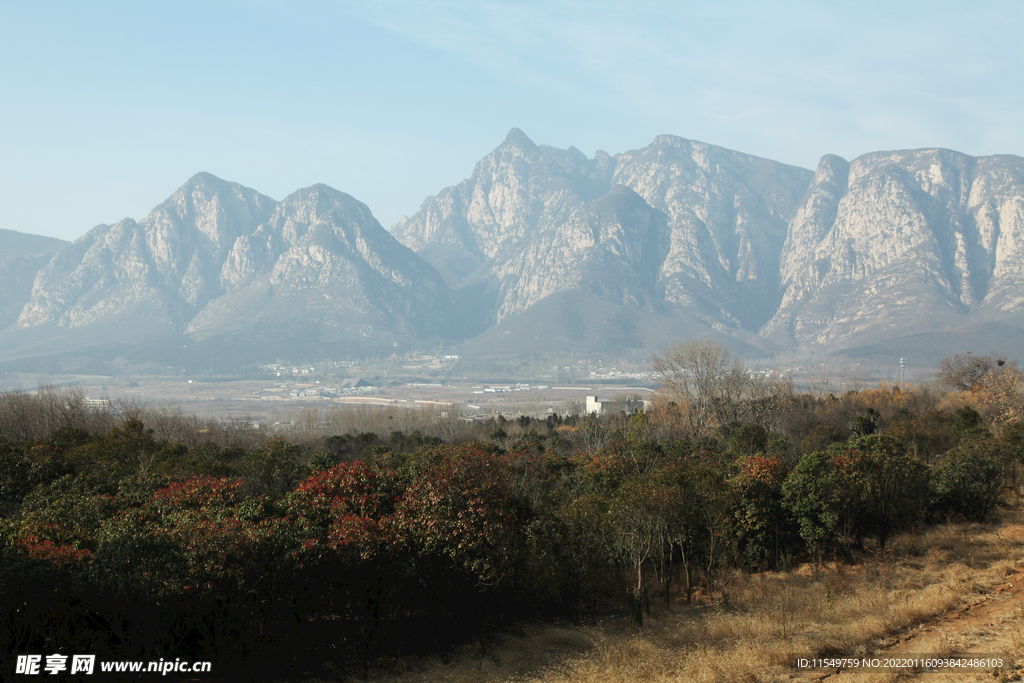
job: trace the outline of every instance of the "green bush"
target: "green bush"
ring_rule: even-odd
[[[844,500],[841,473],[832,465],[832,458],[823,451],[806,454],[785,480],[782,487],[784,507],[793,517],[799,529],[799,533],[807,548],[819,556],[837,544],[841,529],[841,521],[843,516]]]
[[[933,472],[933,482],[936,508],[939,513],[948,516],[961,516],[969,521],[982,522],[994,504],[1002,484],[1001,465],[993,456],[990,442],[977,442],[959,445],[947,452]]]

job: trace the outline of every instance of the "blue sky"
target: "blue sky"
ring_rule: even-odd
[[[658,134],[674,134],[810,168],[827,152],[850,158],[884,148],[947,147],[971,154],[1024,153],[1024,50],[1020,45],[1024,2],[762,2],[626,2],[299,1],[57,2],[0,2],[0,227],[74,240],[96,224],[143,217],[194,173],[204,170],[280,199],[296,189],[321,181],[365,201],[386,228],[416,209],[425,197],[459,181],[516,125],[538,143],[613,153],[644,147]]]

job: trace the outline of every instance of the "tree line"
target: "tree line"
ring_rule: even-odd
[[[486,643],[496,629],[525,621],[555,618],[585,620],[625,608],[638,626],[658,603],[729,600],[722,571],[780,569],[884,546],[894,532],[959,518],[982,522],[1001,496],[1019,492],[1024,430],[1013,409],[1013,364],[993,364],[969,385],[943,388],[885,386],[837,395],[798,394],[785,380],[770,385],[728,359],[697,382],[683,363],[676,384],[647,412],[461,424],[447,439],[417,431],[343,433],[301,441],[231,432],[188,416],[164,416],[163,435],[145,421],[154,414],[72,410],[72,394],[3,395],[0,404],[66,413],[36,421],[52,431],[23,438],[7,430],[0,444],[0,666],[13,668],[17,653],[87,652],[111,659],[186,658],[215,661],[215,671],[354,667],[380,656],[437,650],[469,637]]]

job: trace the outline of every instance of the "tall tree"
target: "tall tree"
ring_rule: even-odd
[[[730,350],[721,343],[709,338],[704,338],[680,343],[666,349],[652,357],[652,367],[661,377],[665,391],[672,399],[685,408],[691,417],[691,427],[695,433],[701,435],[709,433],[728,416],[743,393],[746,374],[742,362],[733,356]]]

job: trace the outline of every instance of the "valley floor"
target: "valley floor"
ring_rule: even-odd
[[[586,396],[595,395],[604,401],[627,394],[649,399],[654,389],[636,383],[592,381],[560,385],[547,380],[484,382],[459,379],[431,379],[355,389],[345,388],[343,379],[328,377],[317,379],[309,375],[249,379],[212,379],[200,376],[175,378],[157,377],[137,378],[133,381],[107,376],[75,376],[44,378],[33,376],[14,376],[0,382],[0,391],[26,388],[31,391],[39,384],[78,388],[90,399],[108,399],[116,404],[131,403],[165,407],[184,413],[217,420],[254,422],[270,429],[288,426],[304,418],[310,410],[319,411],[324,416],[333,409],[387,408],[412,411],[447,410],[451,404],[457,404],[461,415],[468,418],[502,414],[509,418],[525,415],[542,418],[551,413],[566,414],[584,409]]]

